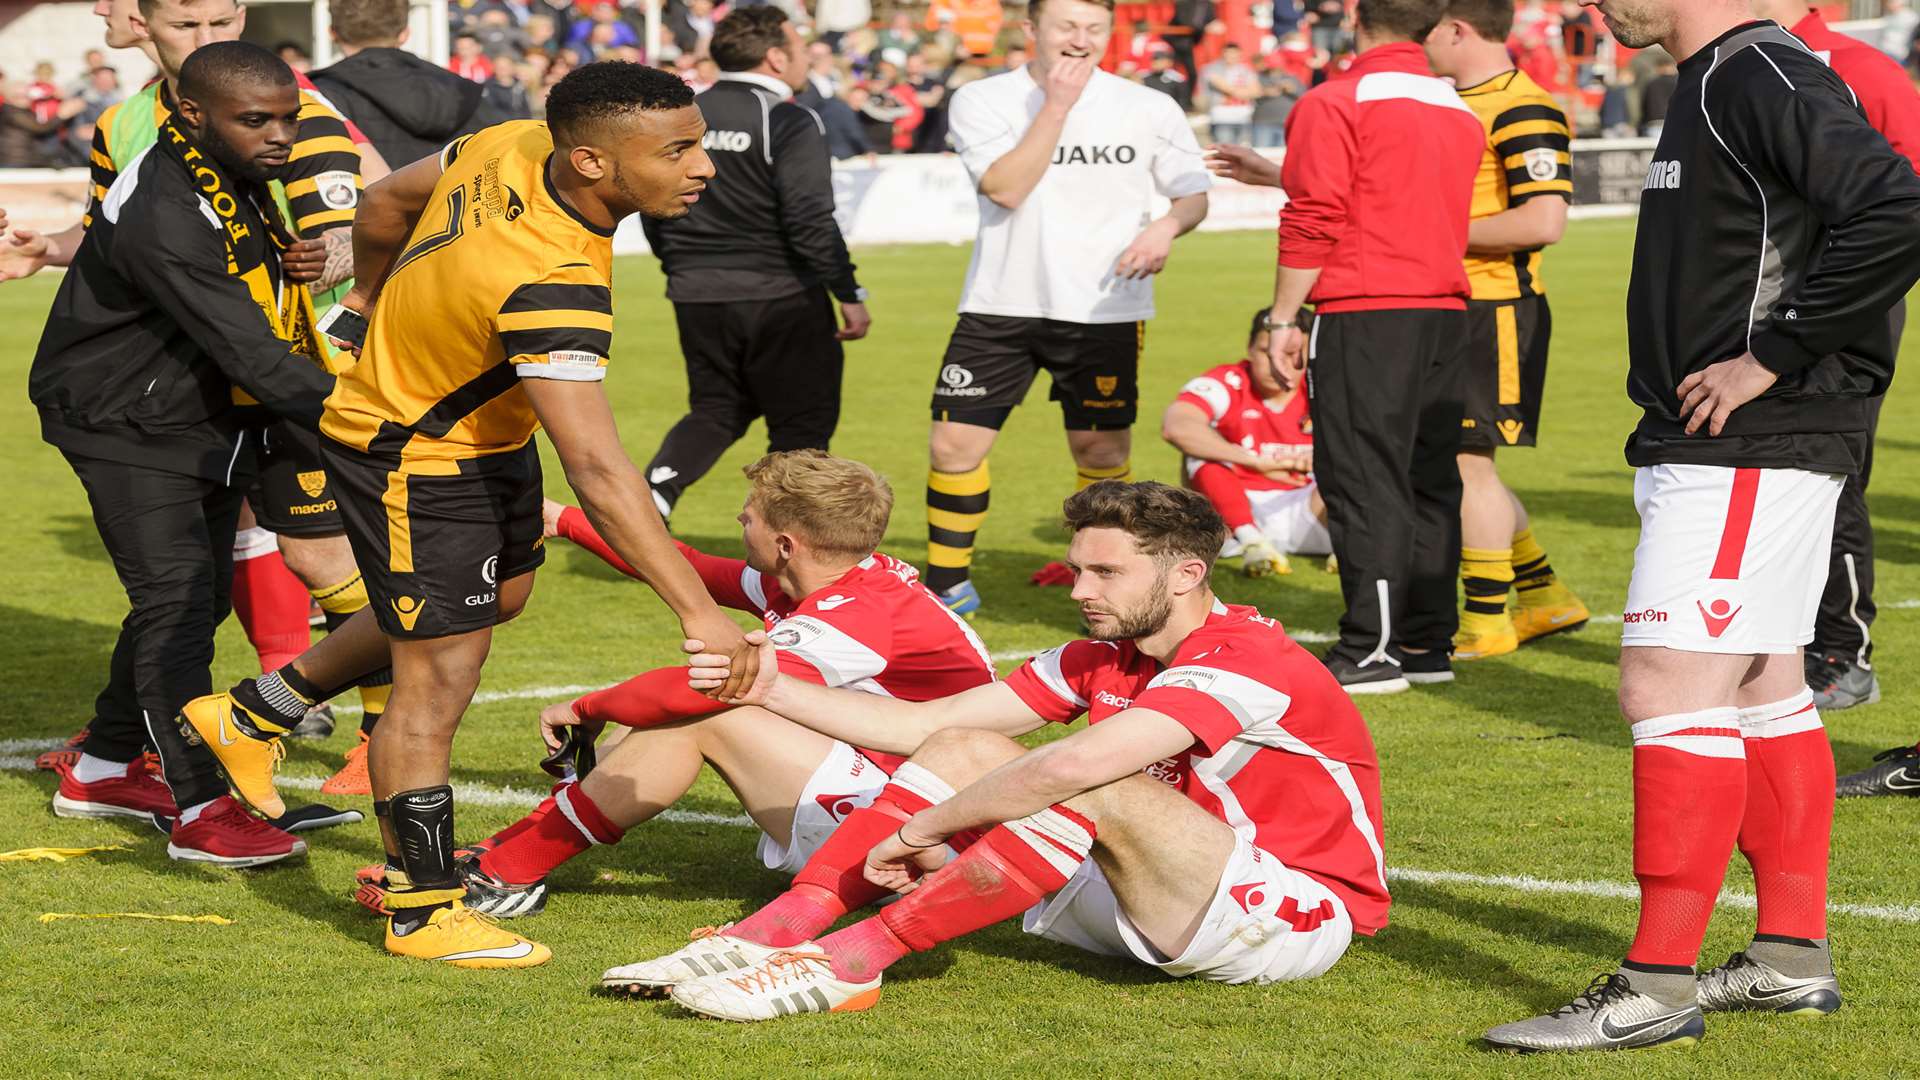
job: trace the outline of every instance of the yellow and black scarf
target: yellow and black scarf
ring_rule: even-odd
[[[236,182],[212,156],[203,152],[175,116],[169,116],[160,126],[155,149],[172,157],[188,172],[203,204],[218,218],[227,258],[227,273],[243,282],[276,334],[293,349],[326,368],[327,351],[321,346],[315,328],[316,318],[307,288],[285,281],[280,259],[294,241],[273,210],[272,194],[264,183]],[[252,399],[235,387],[235,402],[250,403]]]

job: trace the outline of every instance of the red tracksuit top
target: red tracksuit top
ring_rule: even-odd
[[[1464,268],[1474,180],[1485,148],[1486,129],[1450,85],[1432,76],[1422,49],[1411,42],[1369,48],[1347,70],[1304,95],[1289,116],[1282,184],[1288,197],[1279,225],[1279,264],[1287,268],[1323,270],[1309,298],[1319,313],[1414,308],[1463,310],[1470,289]]]
[[[1812,12],[1788,30],[1831,67],[1855,94],[1870,124],[1886,138],[1894,150],[1909,159],[1920,171],[1920,93],[1916,91],[1903,66],[1874,47],[1831,29],[1817,12]]]

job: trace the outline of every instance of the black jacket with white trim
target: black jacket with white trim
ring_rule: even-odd
[[[1887,312],[1920,278],[1920,177],[1866,121],[1850,90],[1816,55],[1775,23],[1762,21],[1737,27],[1687,59],[1643,189],[1628,304],[1629,395],[1645,412],[1626,448],[1633,466],[1676,463],[1856,473],[1867,449],[1868,402],[1888,389],[1895,361]],[[1749,351],[1779,378],[1769,390],[1731,415],[1721,436],[1684,435],[1676,389],[1690,373]]]
[[[645,232],[669,279],[668,297],[683,303],[765,299],[823,285],[841,302],[856,302],[862,295],[834,213],[833,182],[824,125],[813,111],[790,101],[787,87],[774,78],[753,73],[729,73],[695,99],[709,128],[703,143],[714,163],[715,175],[689,214],[673,220],[642,219]]]

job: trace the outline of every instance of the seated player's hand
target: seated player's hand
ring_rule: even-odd
[[[1710,436],[1719,436],[1732,412],[1765,392],[1777,379],[1777,375],[1765,367],[1749,352],[1735,358],[1713,364],[1688,376],[1676,390],[1680,400],[1679,418],[1685,422],[1685,433],[1692,436],[1704,426]]]
[[[592,739],[596,741],[605,723],[589,723],[581,719],[574,711],[572,702],[560,702],[548,706],[540,713],[539,722],[543,741],[550,751],[557,750],[561,744],[561,737],[557,729],[564,727],[580,727]]]
[[[906,894],[917,888],[921,878],[941,867],[948,860],[944,839],[921,836],[914,831],[914,823],[910,820],[869,851],[863,873],[868,881],[899,894]]]
[[[319,280],[325,272],[328,257],[327,242],[324,237],[297,240],[288,247],[282,258],[282,267],[288,280],[300,284],[309,284]]]
[[[690,638],[683,642],[683,648],[689,655],[689,685],[694,689],[732,705],[766,705],[777,680],[778,666],[776,651],[765,631],[757,630],[741,636],[754,665],[752,671],[736,689],[728,690],[738,677],[740,656],[735,652],[712,648],[704,638]],[[737,633],[739,629],[723,617],[723,621]]]
[[[560,517],[569,507],[565,504],[553,499],[543,499],[542,514],[542,534],[544,539],[554,539],[560,536]]]
[[[46,236],[34,230],[24,229],[10,229],[4,209],[0,211],[0,281],[21,279],[36,273],[47,265],[52,256],[52,244]]]
[[[1213,144],[1208,147],[1203,162],[1213,174],[1253,186],[1280,187],[1280,166],[1249,147],[1235,145]]]

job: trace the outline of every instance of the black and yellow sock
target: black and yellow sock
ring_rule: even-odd
[[[1512,560],[1514,587],[1518,604],[1524,607],[1533,607],[1555,605],[1573,601],[1573,596],[1559,582],[1542,547],[1535,539],[1530,527],[1516,534],[1512,543]]]
[[[310,590],[323,613],[326,632],[331,633],[368,604],[369,600],[362,575],[356,571],[348,578],[329,587]],[[370,733],[385,709],[392,689],[392,673],[390,668],[383,668],[357,681],[363,708],[362,731]]]
[[[1503,630],[1508,622],[1507,599],[1514,577],[1511,549],[1479,549],[1462,547],[1460,571],[1465,597],[1459,632],[1463,639],[1490,636]]]
[[[254,738],[271,738],[286,734],[304,718],[306,712],[328,696],[322,689],[313,685],[290,662],[278,670],[238,683],[230,693],[241,709],[234,716],[235,725]]]
[[[927,587],[937,593],[944,592],[968,580],[976,536],[987,514],[990,492],[989,465],[983,461],[976,469],[961,473],[949,473],[932,470],[928,473],[927,512],[929,538]]]
[[[1132,482],[1133,478],[1130,458],[1116,466],[1104,467],[1077,465],[1077,474],[1076,491],[1083,490],[1093,484],[1106,480],[1118,480],[1124,482]]]

